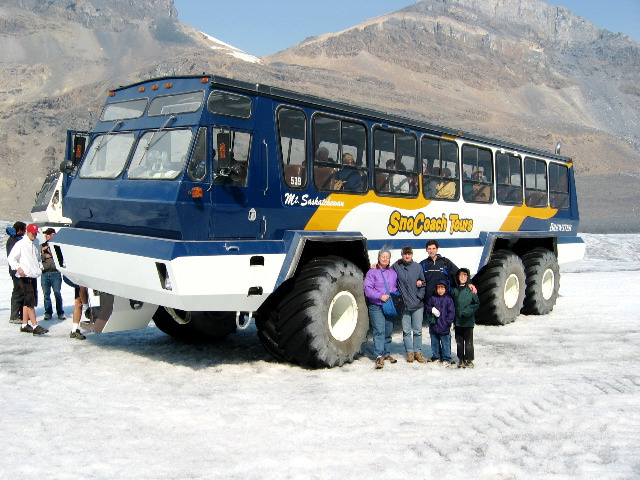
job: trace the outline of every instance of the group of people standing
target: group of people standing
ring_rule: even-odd
[[[474,355],[473,342],[474,315],[479,306],[479,300],[475,286],[469,283],[471,273],[465,268],[457,268],[453,262],[437,253],[440,246],[436,240],[429,240],[426,245],[428,257],[419,263],[413,262],[413,249],[406,245],[402,250],[402,258],[392,264],[390,250],[383,248],[378,254],[378,261],[365,275],[364,290],[368,303],[368,312],[374,341],[375,369],[384,368],[384,362],[398,363],[390,353],[392,331],[397,317],[401,317],[404,345],[408,363],[416,361],[420,363],[437,362],[447,366],[455,364],[451,357],[451,327],[455,325],[458,361],[458,368],[473,368]],[[384,314],[383,303],[392,301],[391,294],[398,291],[404,303],[404,309],[396,315]],[[431,340],[431,357],[426,360],[422,352],[422,332],[424,320],[428,323]]]
[[[9,273],[13,281],[13,289],[11,299],[11,305],[10,322],[20,324],[20,331],[37,335],[47,334],[49,330],[38,324],[35,309],[38,303],[38,296],[37,279],[41,277],[41,287],[44,295],[44,320],[50,320],[53,315],[53,305],[51,299],[51,291],[53,291],[55,302],[56,313],[59,320],[66,320],[61,292],[63,277],[56,267],[50,247],[49,242],[57,232],[52,228],[47,228],[43,233],[46,240],[42,245],[37,238],[39,230],[36,224],[27,225],[23,222],[17,222],[11,227],[7,227],[6,232],[9,236],[6,245]],[[76,297],[70,337],[82,340],[86,338],[79,330],[79,324],[81,316],[83,303],[88,301],[85,288],[75,285],[64,277],[64,282],[75,288]]]

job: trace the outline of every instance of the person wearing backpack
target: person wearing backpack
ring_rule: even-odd
[[[372,331],[374,346],[374,353],[376,357],[375,368],[380,369],[384,367],[384,361],[386,360],[393,364],[398,361],[390,355],[391,339],[395,317],[384,313],[381,304],[389,300],[391,292],[397,291],[397,274],[390,264],[391,254],[389,250],[383,247],[378,254],[378,262],[367,272],[364,282],[364,292],[367,299],[369,318]]]

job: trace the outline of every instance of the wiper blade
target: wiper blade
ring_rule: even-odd
[[[91,159],[89,163],[91,165],[93,162],[97,153],[100,149],[105,138],[106,138],[124,123],[121,119],[114,124],[114,125],[105,135],[100,138],[100,141],[96,147],[94,151]]]

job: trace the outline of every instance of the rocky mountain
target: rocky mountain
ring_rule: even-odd
[[[0,8],[0,117],[1,219],[29,211],[34,193],[47,170],[56,167],[61,159],[65,129],[89,127],[109,88],[153,76],[207,72],[308,92],[548,150],[560,139],[564,145],[562,153],[575,159],[583,219],[610,220],[613,211],[640,209],[640,161],[640,45],[626,36],[604,31],[564,8],[533,0],[421,0],[404,9],[369,20],[344,31],[310,38],[286,50],[258,61],[179,22],[173,0],[79,0],[6,0]]]

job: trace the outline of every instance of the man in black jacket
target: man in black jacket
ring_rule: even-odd
[[[22,312],[24,301],[24,296],[23,291],[19,284],[19,280],[16,276],[16,271],[9,268],[9,273],[13,283],[13,289],[11,299],[10,323],[21,324],[22,322]],[[7,227],[6,231],[9,237],[6,243],[6,251],[7,257],[16,243],[21,240],[25,233],[26,229],[26,223],[18,221],[14,223],[13,227]]]
[[[49,243],[56,233],[54,228],[47,228],[43,233],[46,240],[41,246],[41,252],[43,267],[43,272],[41,278],[41,287],[43,292],[45,313],[44,320],[48,320],[52,318],[53,312],[53,308],[50,295],[52,289],[54,294],[56,305],[56,312],[58,319],[62,320],[66,319],[65,313],[63,307],[63,301],[61,293],[62,277],[61,273],[58,271],[54,261]]]

